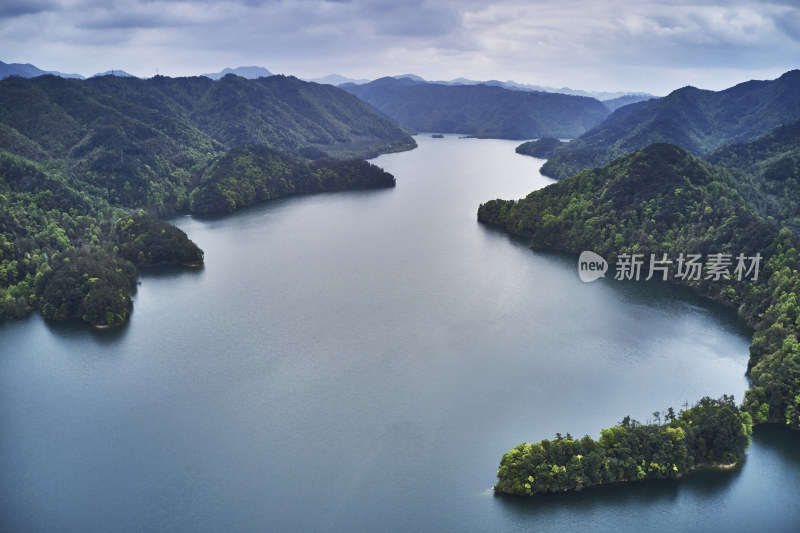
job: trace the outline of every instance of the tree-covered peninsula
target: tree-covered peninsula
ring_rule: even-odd
[[[230,211],[258,202],[298,194],[370,188],[391,187],[395,185],[394,177],[371,163],[361,160],[350,160],[342,161],[330,160],[304,161],[293,158],[262,145],[250,145],[233,149],[212,163],[201,176],[199,185],[189,194],[189,210],[194,213],[217,213]]]
[[[543,440],[535,444],[525,443],[516,446],[502,457],[497,476],[496,492],[520,495],[576,490],[597,485],[652,479],[674,479],[697,467],[734,464],[743,458],[752,432],[752,420],[750,414],[736,406],[732,397],[724,396],[717,400],[705,397],[690,408],[675,413],[672,407],[663,413],[653,412],[656,423],[642,424],[626,416],[618,425],[602,430],[598,441],[586,436],[578,440],[568,434],[563,438],[559,433],[554,440]]]
[[[119,324],[130,316],[137,269],[152,265],[175,264],[196,266],[203,263],[203,253],[181,230],[157,217],[179,212],[206,213],[227,212],[260,201],[293,194],[394,186],[394,177],[362,159],[380,153],[414,148],[413,138],[353,96],[336,88],[281,76],[248,80],[230,75],[216,82],[205,77],[172,79],[159,76],[146,80],[108,76],[79,80],[49,76],[27,79],[13,77],[0,81],[0,318],[19,317],[39,308],[46,319],[78,318],[98,327]]]

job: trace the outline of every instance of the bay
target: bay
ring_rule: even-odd
[[[699,472],[677,482],[625,485],[531,499],[497,497],[490,491],[501,455],[520,442],[552,438],[556,432],[593,436],[628,415],[645,422],[653,411],[727,393],[742,399],[750,333],[731,312],[677,288],[653,282],[579,281],[575,257],[531,252],[525,244],[476,222],[478,203],[495,198],[518,198],[551,182],[537,173],[541,161],[515,154],[513,141],[418,137],[419,149],[373,160],[398,179],[395,189],[318,195],[275,201],[219,218],[180,217],[174,220],[207,252],[203,269],[149,269],[141,277],[131,322],[115,330],[95,331],[76,323],[45,324],[38,316],[0,326],[0,523],[9,531],[526,531],[623,530],[786,531],[799,520],[800,438],[777,427],[758,430],[743,466],[724,472]]]

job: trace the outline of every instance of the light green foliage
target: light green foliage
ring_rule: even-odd
[[[695,405],[663,425],[643,425],[627,417],[619,425],[602,430],[599,442],[587,436],[579,440],[557,435],[556,440],[544,440],[536,444],[522,443],[502,456],[495,491],[521,495],[570,490],[579,490],[584,487],[627,480],[675,478],[699,465],[737,462],[743,457],[752,429],[747,416],[735,404],[732,397],[724,396],[718,400],[703,398]]]

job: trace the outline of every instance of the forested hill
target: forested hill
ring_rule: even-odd
[[[146,80],[125,77],[105,76],[82,80],[70,80],[48,75],[29,79],[13,77],[0,82],[0,140],[5,150],[25,155],[39,162],[54,158],[83,159],[96,148],[122,159],[127,151],[133,156],[159,149],[158,155],[173,164],[187,164],[186,158],[202,158],[232,147],[250,144],[262,144],[278,150],[297,153],[311,149],[320,150],[329,156],[366,158],[387,151],[413,146],[413,140],[394,124],[380,116],[358,99],[332,86],[304,82],[292,77],[276,76],[251,80],[229,75],[216,82],[206,77],[182,78],[155,77]]]
[[[127,77],[105,76],[82,80],[45,76],[29,79],[13,77],[0,81],[0,317],[21,317],[37,307],[47,319],[78,318],[97,326],[116,325],[129,317],[137,267],[159,264],[202,264],[203,252],[179,229],[154,217],[177,211],[202,213],[225,212],[259,201],[294,194],[346,189],[394,186],[394,177],[362,159],[375,154],[412,148],[416,144],[404,131],[354,96],[335,88],[281,76],[248,80],[230,74],[217,82],[205,77],[139,79]]]
[[[714,164],[722,166],[733,172],[740,184],[739,188],[759,213],[766,217],[771,217],[795,230],[800,229],[800,122],[795,122],[778,127],[767,134],[745,143],[737,143],[725,146],[706,155],[705,159]]]
[[[535,192],[520,200],[494,200],[480,206],[478,219],[531,240],[531,248],[542,250],[563,250],[577,254],[585,250],[594,251],[613,264],[624,254],[638,254],[643,263],[640,282],[644,282],[652,262],[667,258],[666,271],[655,270],[658,280],[666,273],[670,281],[689,286],[710,297],[738,309],[740,315],[754,330],[749,365],[752,384],[745,396],[744,407],[757,423],[778,422],[800,429],[800,308],[796,300],[800,287],[798,243],[789,230],[763,219],[737,189],[738,181],[727,171],[701,160],[675,145],[655,144],[617,159],[602,167],[581,172]],[[739,253],[745,258],[761,257],[757,279],[736,273]],[[678,277],[690,254],[698,254],[696,274]],[[710,268],[714,258],[729,262],[727,269]],[[615,284],[616,269],[611,265],[606,279]],[[745,266],[752,267],[752,259]]]
[[[341,87],[369,103],[399,124],[417,131],[464,134],[489,138],[522,139],[545,137],[573,138],[585,132],[602,121],[609,113],[608,108],[595,98],[551,93],[519,91],[486,85],[473,85],[453,86],[415,81],[408,78],[390,78],[379,79],[364,85],[346,84]]]
[[[619,109],[594,128],[577,138],[553,151],[550,158],[542,168],[544,174],[559,179],[564,178],[584,169],[602,166],[617,157],[657,142],[665,142],[677,145],[696,155],[703,155],[728,144],[748,141],[765,134],[784,124],[800,120],[800,71],[794,70],[786,73],[776,80],[766,81],[749,81],[719,92],[702,90],[692,87],[679,89],[662,98],[633,104]]]

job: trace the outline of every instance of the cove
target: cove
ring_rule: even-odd
[[[200,270],[160,269],[143,273],[130,322],[119,329],[96,331],[77,323],[46,324],[38,317],[0,324],[0,528],[12,531],[223,531],[561,531],[790,530],[799,520],[800,438],[779,428],[759,428],[744,463],[734,470],[697,472],[677,482],[625,485],[526,499],[499,497],[490,492],[501,455],[519,442],[552,438],[556,432],[594,436],[627,415],[645,422],[653,411],[725,393],[743,397],[750,334],[731,312],[667,284],[579,280],[575,258],[540,253],[476,222],[477,205],[493,198],[518,198],[551,182],[537,174],[541,161],[513,153],[517,142],[420,136],[415,151],[378,157],[374,162],[397,177],[395,189],[314,195],[271,202],[220,218],[179,217],[174,220],[205,252],[206,264]]]

